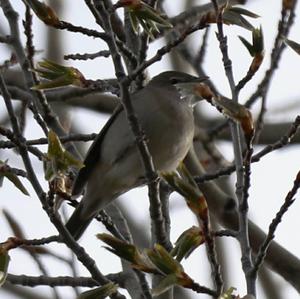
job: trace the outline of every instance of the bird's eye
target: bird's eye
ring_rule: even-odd
[[[170,78],[170,81],[172,85],[174,85],[178,83],[179,83],[179,82],[178,78],[174,77]]]

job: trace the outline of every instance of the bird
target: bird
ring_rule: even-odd
[[[84,192],[82,199],[67,222],[66,227],[74,239],[78,240],[96,215],[116,198],[129,190],[142,185],[146,184],[145,172],[136,143],[135,138],[130,128],[124,109],[121,105],[114,112],[95,139],[87,153],[84,162],[84,167],[80,169],[73,185],[72,193],[73,197],[79,196]],[[193,93],[193,87],[206,79],[206,77],[196,77],[183,72],[175,71],[165,71],[152,78],[146,86],[131,95],[131,99],[134,111],[146,137],[148,148],[153,160],[154,168],[158,173],[175,171],[179,164],[185,157],[193,142],[194,126],[193,107],[201,98]]]

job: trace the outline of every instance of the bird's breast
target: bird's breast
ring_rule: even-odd
[[[153,109],[152,113],[156,113],[154,117],[152,114],[153,121],[144,124],[145,132],[148,139],[148,146],[153,159],[156,170],[161,171],[172,171],[176,169],[178,165],[185,157],[192,143],[194,132],[194,121],[192,109],[183,103],[179,102],[177,98],[174,105],[170,105],[161,100],[158,105],[157,110]]]

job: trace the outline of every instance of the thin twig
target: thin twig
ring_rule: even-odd
[[[27,58],[29,62],[32,69],[34,68],[33,58],[35,53],[35,48],[33,44],[32,20],[32,16],[30,8],[27,4],[26,6],[25,13],[25,20],[23,21],[24,33],[26,37],[26,50]],[[23,133],[25,129],[26,123],[26,114],[28,105],[28,101],[23,101],[21,105],[21,110],[19,116],[19,123],[21,132]],[[41,123],[41,127],[43,127],[43,123]]]
[[[72,54],[64,55],[64,59],[67,60],[92,60],[99,57],[104,57],[106,58],[110,56],[110,52],[107,50],[103,50],[95,53],[88,53],[82,54],[76,53],[78,54]]]
[[[5,164],[3,166],[3,163],[0,167],[1,171],[0,174],[2,171],[6,173],[8,172],[14,175],[20,176],[26,178],[27,178],[27,174],[24,170],[16,168],[10,167],[9,165]]]
[[[89,287],[89,288],[98,286],[98,282],[93,279],[94,278],[88,277],[81,277],[61,276],[53,277],[37,276],[21,275],[7,274],[7,280],[12,284],[20,285],[30,287],[34,287],[42,285],[47,286],[53,287],[57,286],[82,287]],[[114,281],[116,283],[122,288],[127,277],[121,271],[120,273],[110,274],[106,276],[110,281]]]
[[[59,242],[61,241],[59,237],[60,236],[49,236],[51,237],[47,237],[39,239],[24,239],[13,237],[9,238],[6,242],[2,243],[1,242],[2,246],[4,243],[7,244],[6,247],[9,247],[9,249],[16,248],[22,246],[39,246],[49,244],[55,242]]]
[[[217,298],[218,294],[214,291],[209,288],[206,287],[194,282],[189,288],[197,293],[202,293],[211,295],[212,297]]]
[[[254,94],[252,94],[245,104],[246,107],[251,107],[259,97],[263,96],[267,91],[270,87],[270,84],[277,68],[278,68],[279,62],[283,52],[286,46],[282,41],[282,36],[287,37],[290,31],[291,27],[294,22],[295,14],[295,8],[298,0],[294,0],[292,3],[292,7],[288,10],[282,7],[281,15],[281,19],[278,24],[278,29],[273,48],[271,55],[271,61],[270,66],[266,72],[261,82],[258,86]]]
[[[80,262],[88,269],[91,274],[92,278],[94,279],[101,285],[108,283],[109,281],[99,270],[96,266],[95,262],[86,252],[83,247],[82,247],[76,242],[62,223],[60,219],[50,206],[49,207],[47,197],[41,186],[33,168],[31,161],[29,157],[25,138],[21,134],[18,124],[17,119],[14,112],[10,96],[5,85],[5,83],[1,73],[0,74],[0,89],[5,102],[10,119],[12,124],[13,130],[18,148],[27,172],[28,179],[30,180],[32,186],[41,202],[44,209],[48,215],[51,222],[53,223],[63,239],[64,243],[72,250],[77,257]],[[117,292],[115,297],[121,298],[125,298]]]
[[[30,63],[27,58],[24,48],[21,41],[19,29],[18,24],[18,14],[13,8],[8,0],[0,0],[0,3],[4,14],[8,21],[10,29],[10,33],[12,38],[11,44],[15,52],[18,61],[21,67],[24,77],[27,90],[30,91],[32,87],[37,84],[34,74],[31,70]],[[37,92],[32,92],[32,96],[31,100],[33,104],[31,108],[38,123],[41,127],[46,136],[48,131],[48,126],[54,130],[58,136],[62,136],[66,134],[64,130],[57,117],[50,107],[46,98],[44,94],[40,91],[35,91]],[[68,146],[69,151],[77,157],[80,157],[80,154],[71,142]],[[41,118],[40,113],[42,114],[43,118]]]
[[[185,40],[188,36],[197,31],[206,27],[206,21],[205,19],[201,19],[197,24],[192,26],[187,29],[177,38],[171,42],[157,50],[156,54],[151,58],[140,65],[139,66],[135,71],[128,76],[128,80],[133,80],[142,72],[151,65],[158,61],[160,61],[164,55],[170,52],[173,48],[177,46]]]
[[[106,1],[102,2],[97,1],[96,7],[101,15],[104,24],[107,31],[110,35],[110,39],[108,42],[115,68],[116,75],[118,79],[121,93],[121,98],[130,127],[135,137],[138,149],[142,159],[145,170],[145,174],[149,188],[150,208],[150,214],[153,221],[156,239],[157,237],[157,242],[163,245],[166,244],[166,238],[161,211],[158,186],[158,176],[155,171],[151,155],[147,146],[146,139],[136,115],[133,107],[128,89],[128,81],[125,74],[120,55],[118,53],[113,31],[110,21],[110,18],[104,4],[109,8],[111,4]]]
[[[0,148],[4,148],[19,147],[19,145],[18,141],[16,137],[12,131],[1,126],[0,127],[0,134],[4,136],[10,140],[11,141],[0,141]],[[44,160],[45,156],[39,149],[29,145],[27,147],[26,142],[27,141],[24,141],[27,149],[28,151],[29,152],[36,156],[39,160]],[[5,147],[6,143],[10,144],[9,145],[9,147]],[[21,130],[20,133],[22,133]]]
[[[133,52],[128,48],[122,40],[116,39],[116,43],[118,47],[118,48],[125,57],[127,59],[133,64],[136,64],[137,62],[137,58]],[[95,19],[97,24],[102,28],[104,27],[101,17],[98,12],[91,0],[85,0],[85,2],[88,8],[89,8]]]
[[[241,249],[242,259],[242,265],[247,285],[247,293],[255,296],[256,292],[255,280],[249,274],[252,267],[252,261],[249,237],[248,220],[248,209],[247,198],[243,195],[248,193],[245,190],[244,173],[243,169],[242,152],[240,130],[237,124],[230,122],[230,127],[232,136],[237,178],[236,185],[236,194],[239,206],[239,211],[238,215],[239,219],[239,235],[238,237]],[[238,91],[236,90],[232,67],[232,63],[228,55],[227,38],[224,34],[223,27],[222,10],[220,9],[216,0],[211,0],[212,3],[215,9],[218,30],[217,37],[219,41],[219,46],[221,51],[225,73],[228,80],[231,91],[232,100],[238,103]],[[250,175],[247,179],[250,181]],[[250,182],[247,186],[250,186]]]
[[[297,116],[295,120],[291,125],[289,129],[285,135],[281,137],[278,141],[265,147],[251,158],[251,163],[258,162],[259,162],[261,158],[274,151],[282,148],[287,145],[291,143],[297,132],[300,125],[300,116]],[[203,182],[208,181],[214,180],[222,176],[229,175],[233,173],[235,171],[236,167],[235,165],[232,165],[221,169],[216,172],[212,174],[206,174],[200,177],[196,177],[195,179],[198,184]]]
[[[68,136],[60,137],[60,141],[63,143],[74,142],[88,142],[94,140],[97,136],[99,134],[93,133],[89,134],[69,134]],[[48,144],[48,139],[46,138],[38,138],[40,139],[29,140],[25,141],[27,146],[40,145],[44,145]],[[0,148],[5,148],[7,149],[16,147],[16,143],[9,141],[0,141]],[[0,134],[7,136],[7,135],[4,130],[4,128],[0,126]],[[9,132],[8,128],[7,130],[6,128],[6,132]]]
[[[279,64],[280,59],[282,56],[283,50],[285,49],[285,45],[282,41],[282,36],[288,36],[290,30],[293,23],[294,17],[294,10],[296,6],[297,1],[293,1],[292,7],[289,9],[286,8],[283,1],[281,16],[281,20],[279,21],[277,34],[275,40],[271,55],[271,62],[269,70],[264,75],[270,77],[264,81],[261,82],[266,84],[264,88],[262,88],[260,96],[261,98],[261,107],[256,126],[255,136],[254,140],[257,141],[263,128],[264,124],[264,117],[266,113],[267,109],[266,108],[267,94],[270,87],[271,80],[270,80]]]
[[[299,171],[296,176],[292,189],[290,190],[286,196],[283,204],[273,220],[272,221],[269,227],[269,230],[264,242],[261,246],[255,259],[252,275],[257,275],[257,272],[261,266],[264,260],[267,253],[267,251],[271,243],[275,236],[275,232],[282,219],[284,215],[288,210],[290,206],[294,203],[295,199],[294,197],[300,187],[300,171]]]
[[[18,275],[8,274],[7,279],[10,283],[29,287],[41,286],[41,285],[53,287],[58,286],[66,286],[75,287],[79,286],[84,287],[94,287],[99,285],[96,281],[89,277],[80,277],[60,276],[56,277],[42,276],[38,276]]]
[[[208,258],[211,266],[213,279],[217,290],[216,291],[217,295],[220,296],[223,291],[224,285],[224,284],[220,268],[220,265],[217,258],[215,240],[213,237],[212,230],[211,232],[210,225],[209,216],[208,214],[207,219],[199,219],[199,222],[203,232],[205,239],[206,249],[207,247]]]
[[[133,299],[138,298],[151,299],[152,297],[150,291],[149,285],[147,281],[144,273],[137,269],[133,269],[126,261],[121,261],[122,263],[123,272],[127,274],[127,278],[124,282],[125,287]],[[133,238],[129,229],[127,221],[121,211],[116,204],[110,204],[106,209],[109,215],[113,220],[115,224],[115,229],[121,237],[121,239],[132,244],[133,244]]]
[[[10,44],[11,42],[11,37],[9,36],[0,36],[0,43]]]
[[[202,38],[202,42],[199,50],[194,60],[196,66],[204,64],[203,63],[206,52],[208,39],[209,35],[210,27],[207,27]]]
[[[167,183],[163,181],[161,181],[160,184],[160,195],[162,210],[162,214],[164,219],[165,229],[168,240],[168,247],[166,248],[169,252],[173,248],[172,244],[170,240],[171,224],[170,209],[169,204],[170,206],[169,200],[170,202],[170,195],[172,191]]]
[[[214,232],[213,231],[213,235],[216,237],[230,237],[237,238],[237,232],[233,230],[222,230]]]

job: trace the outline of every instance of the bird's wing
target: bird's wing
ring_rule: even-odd
[[[72,191],[72,195],[80,195],[89,177],[89,176],[94,168],[96,166],[99,159],[100,155],[101,144],[106,133],[111,125],[119,114],[123,109],[122,105],[118,105],[109,119],[101,130],[92,144],[89,149],[84,161],[84,167],[80,169],[80,170],[74,182]]]

